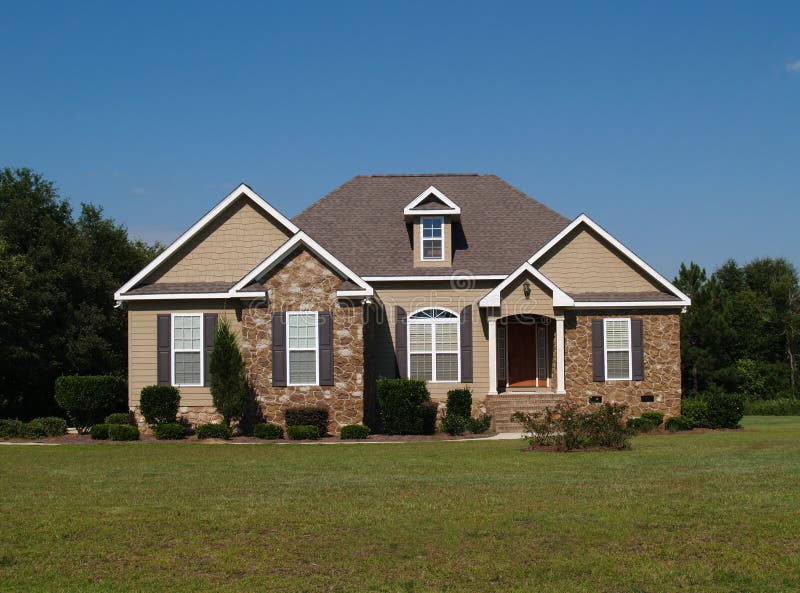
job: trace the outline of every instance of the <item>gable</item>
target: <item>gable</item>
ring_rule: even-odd
[[[657,284],[648,277],[623,254],[618,251],[593,230],[584,225],[577,227],[560,241],[561,242],[533,265],[568,294],[599,292],[644,292],[663,291],[663,287]]]
[[[261,262],[268,255],[285,242],[289,235],[285,228],[267,213],[259,209],[247,196],[241,196],[232,202],[210,222],[152,272],[144,281],[149,283],[176,282],[227,282],[231,284],[241,278]]]
[[[537,314],[551,317],[554,316],[552,291],[530,273],[526,271],[519,275],[507,286],[500,293],[502,301],[502,316],[521,314]],[[527,281],[530,287],[530,293],[529,298],[525,298],[524,285]]]

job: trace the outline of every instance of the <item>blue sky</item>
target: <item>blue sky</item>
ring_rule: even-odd
[[[800,4],[796,2],[464,3],[317,2],[313,3],[68,3],[6,2],[2,7],[0,98],[0,166],[28,166],[51,178],[73,203],[90,200],[144,239],[172,240],[242,180],[290,217],[355,174],[398,172],[495,172],[569,218],[585,211],[667,276],[673,276],[681,261],[695,260],[712,270],[730,256],[744,262],[758,256],[785,256],[800,265]]]

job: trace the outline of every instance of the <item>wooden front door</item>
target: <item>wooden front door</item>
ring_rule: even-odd
[[[535,326],[530,324],[510,323],[507,329],[508,382],[510,386],[524,387],[529,386],[537,386],[536,359],[537,352],[536,347],[536,337]]]

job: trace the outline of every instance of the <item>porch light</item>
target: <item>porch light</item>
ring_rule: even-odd
[[[526,300],[530,299],[531,291],[531,286],[530,284],[527,280],[523,282],[523,289],[524,297]]]

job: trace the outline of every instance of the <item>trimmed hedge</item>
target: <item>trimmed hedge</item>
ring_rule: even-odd
[[[422,425],[422,434],[429,435],[435,434],[436,430],[436,424],[438,417],[439,403],[432,401],[428,401],[422,404],[422,416],[423,420]]]
[[[256,438],[270,440],[283,439],[283,428],[277,424],[267,423],[259,423],[254,426],[253,434]]]
[[[103,423],[99,423],[92,426],[89,432],[92,440],[109,440],[109,428],[111,425]]]
[[[40,418],[35,418],[28,423],[29,425],[35,425],[40,428],[44,432],[46,436],[61,436],[67,433],[67,422],[63,418],[57,417],[38,417]]]
[[[120,412],[118,413],[114,413],[109,415],[104,419],[104,423],[109,424],[129,424],[134,425],[133,421],[132,416],[130,412]]]
[[[679,416],[675,417],[668,418],[665,424],[665,428],[670,432],[685,431],[692,430],[693,426],[692,422],[687,418],[683,416]]]
[[[466,417],[449,412],[447,412],[442,419],[442,430],[453,436],[462,435],[467,430],[468,418]]]
[[[12,419],[0,419],[0,439],[6,439],[19,438],[23,433],[24,423],[18,420]]]
[[[380,378],[377,383],[378,399],[384,431],[389,434],[422,434],[428,429],[426,418],[430,412],[426,412],[425,403],[431,400],[425,381],[408,379],[394,379]]]
[[[154,429],[154,435],[156,439],[163,440],[180,440],[186,437],[186,428],[184,425],[177,423],[163,423],[155,425]]]
[[[318,425],[292,425],[287,427],[287,435],[290,440],[316,440],[320,437]]]
[[[665,415],[661,412],[655,411],[648,411],[643,413],[637,418],[629,418],[627,421],[627,427],[637,432],[642,433],[650,432],[659,428],[663,421]]]
[[[33,440],[45,438],[47,435],[43,427],[40,425],[33,423],[27,423],[22,425],[22,430],[21,437],[27,439],[31,439]]]
[[[483,415],[473,418],[468,418],[467,423],[467,429],[474,434],[481,434],[486,432],[490,428],[492,416],[488,414],[481,414]]]
[[[114,424],[108,424],[108,438],[113,441],[129,441],[138,440],[140,435],[138,428],[132,425]]]
[[[738,394],[730,394],[726,393],[720,389],[715,389],[703,393],[703,400],[708,404],[708,415],[709,425],[711,429],[728,428],[738,428],[741,420],[744,415],[744,400],[742,396]]]
[[[447,396],[447,401],[446,405],[447,415],[452,415],[459,416],[470,419],[472,411],[472,394],[470,388],[462,388],[448,391]]]
[[[312,425],[317,427],[319,436],[323,436],[327,434],[329,418],[328,408],[324,407],[301,407],[299,408],[291,408],[284,411],[284,419],[287,427],[294,426],[305,426]]]
[[[14,419],[6,419],[0,420],[0,439],[24,438],[27,439],[39,439],[51,436],[60,436],[66,433],[67,429],[66,420],[56,417],[42,417],[36,418],[27,423]]]
[[[681,402],[682,416],[690,421],[694,427],[706,428],[710,427],[709,412],[709,407],[706,401],[696,399],[683,399]]]
[[[800,415],[800,399],[781,398],[772,400],[761,400],[746,402],[744,404],[744,411],[745,415],[758,415],[783,416]]]
[[[198,425],[195,430],[198,439],[203,439],[214,438],[227,440],[231,438],[231,430],[227,425],[219,423],[212,423],[210,424]]]
[[[356,440],[367,439],[370,433],[370,427],[358,424],[356,425],[348,425],[341,428],[340,438],[343,440]]]
[[[73,424],[83,432],[87,427],[100,422],[109,414],[124,409],[127,404],[127,385],[125,380],[117,376],[107,375],[87,376],[74,375],[58,377],[55,383],[55,400],[67,413]]]
[[[152,385],[144,387],[141,391],[140,402],[140,410],[147,423],[151,425],[156,425],[162,423],[174,423],[176,419],[180,403],[180,393],[177,387],[167,385]]]

